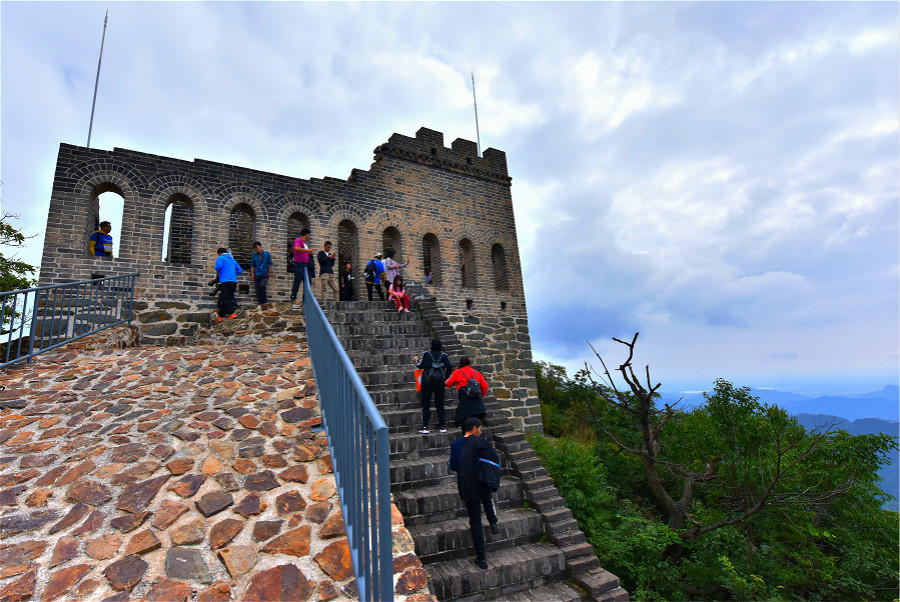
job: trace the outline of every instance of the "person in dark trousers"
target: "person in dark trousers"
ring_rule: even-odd
[[[261,242],[257,241],[253,243],[253,253],[251,259],[251,278],[255,285],[258,304],[262,305],[268,303],[267,294],[267,285],[269,277],[269,271],[273,264],[271,256],[268,251],[263,251]]]
[[[437,412],[439,432],[446,433],[446,420],[444,402],[444,383],[451,368],[451,364],[448,356],[442,352],[442,343],[439,338],[434,338],[431,342],[430,350],[424,353],[421,359],[417,356],[413,358],[417,368],[423,369],[421,385],[422,428],[419,432],[423,434],[429,434],[430,410],[430,402],[433,394],[435,408]]]
[[[465,503],[476,556],[475,563],[480,569],[487,569],[486,552],[481,516],[481,508],[483,507],[493,534],[501,533],[491,493],[499,488],[499,457],[488,442],[482,438],[482,423],[478,418],[470,417],[463,422],[464,435],[452,443],[450,452],[450,469],[456,471],[458,492],[460,497]]]
[[[340,272],[340,301],[352,301],[354,296],[352,270],[352,264],[349,260],[345,262],[344,268]]]
[[[364,273],[364,280],[366,285],[368,298],[369,302],[373,300],[373,289],[377,292],[381,300],[385,301],[384,292],[381,286],[382,276],[385,272],[385,267],[381,260],[382,254],[378,251],[366,266]]]
[[[235,300],[235,292],[237,284],[237,275],[242,274],[242,269],[226,248],[218,248],[217,251],[218,256],[214,266],[218,278],[220,291],[218,301],[218,309],[219,315],[216,321],[221,322],[224,318],[232,319],[237,317],[236,312],[237,304]]]
[[[477,417],[481,421],[485,421],[486,413],[483,398],[487,393],[489,387],[483,375],[471,367],[471,362],[469,356],[461,356],[459,360],[459,368],[454,370],[446,382],[446,387],[456,387],[458,392],[458,404],[454,417],[454,423],[461,428],[465,419],[471,416]],[[477,385],[470,392],[469,381],[474,380]]]
[[[339,293],[334,274],[333,267],[336,259],[336,255],[331,249],[333,244],[329,241],[326,241],[323,246],[323,250],[319,251],[316,257],[319,265],[319,274],[321,291],[320,296],[322,302],[327,300],[328,287],[333,294],[333,298],[336,302],[339,297]]]
[[[311,250],[308,243],[310,236],[310,230],[307,228],[302,228],[300,235],[294,242],[293,251],[294,254],[293,259],[294,277],[292,286],[290,299],[292,303],[296,301],[298,292],[303,285],[304,274],[308,272],[311,279],[315,274],[310,269],[312,265],[310,261]],[[305,288],[303,294],[305,295]]]

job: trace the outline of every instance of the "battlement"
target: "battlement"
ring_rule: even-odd
[[[488,180],[509,185],[511,181],[508,172],[505,152],[489,148],[479,157],[476,143],[462,138],[455,139],[450,148],[444,146],[443,133],[423,127],[417,131],[415,138],[394,133],[387,143],[375,148],[376,161],[386,156],[394,157]]]

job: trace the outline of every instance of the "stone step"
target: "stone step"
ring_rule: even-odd
[[[421,355],[423,351],[428,349],[431,339],[429,335],[420,333],[406,337],[388,336],[354,337],[341,337],[342,346],[348,351],[383,353],[390,351],[396,353],[409,352],[409,363],[413,355]]]
[[[379,404],[378,408],[392,436],[396,434],[409,433],[416,431],[422,427],[422,419],[421,408],[411,404],[406,404],[406,407],[401,407],[396,404]],[[457,427],[453,423],[457,402],[448,400],[445,404],[447,427],[448,432],[456,431]],[[486,404],[487,416],[484,422],[487,429],[494,428],[492,416],[499,416],[499,410]],[[431,427],[433,436],[436,427],[436,413],[432,405]],[[498,429],[501,421],[498,417],[493,420],[498,423]]]
[[[441,453],[429,456],[417,458],[404,458],[392,461],[390,466],[391,480],[391,486],[393,491],[405,490],[443,483],[450,479],[455,483],[455,473],[449,469],[449,446]],[[508,469],[505,464],[505,460],[501,457],[501,474],[508,474]]]
[[[326,315],[332,324],[349,324],[386,323],[413,322],[422,323],[419,314],[413,311],[408,312],[397,312],[395,306],[386,302],[383,307],[354,310],[350,309],[326,309]]]
[[[583,593],[564,582],[554,582],[535,589],[526,589],[510,594],[505,595],[503,598],[505,602],[574,602],[583,600]]]
[[[391,488],[394,492],[419,488],[446,483],[450,481],[455,482],[455,474],[449,470],[449,456],[445,455],[440,457],[436,456],[431,459],[407,460],[391,463],[390,471],[391,475]]]
[[[389,440],[391,452],[391,460],[409,460],[421,458],[442,458],[448,460],[450,444],[461,435],[461,431],[451,423],[448,423],[447,433],[439,433],[434,424],[431,425],[431,432],[427,435],[416,432],[399,433],[391,434]],[[485,427],[482,436],[489,441],[494,441],[493,428]],[[433,410],[431,419],[435,419]]]
[[[438,523],[429,523],[410,526],[409,530],[414,540],[416,553],[424,563],[428,564],[458,558],[468,558],[475,555],[467,516]],[[482,517],[486,544],[488,552],[505,547],[512,547],[537,542],[544,531],[542,516],[533,510],[522,508],[512,508],[498,511],[498,520],[501,532],[495,535],[491,533],[486,518]]]
[[[565,576],[565,561],[562,551],[554,546],[538,544],[529,544],[488,553],[488,570],[479,569],[471,558],[457,559],[426,565],[431,590],[439,600],[454,600],[463,598],[484,600],[493,599],[506,599],[513,593],[535,589],[562,580]],[[478,598],[469,598],[477,593]]]
[[[408,525],[439,522],[466,516],[466,511],[459,498],[455,478],[447,478],[443,484],[422,487],[403,491],[393,491],[393,498]],[[502,509],[521,506],[524,499],[524,489],[520,480],[505,475],[501,480],[499,489],[494,494],[494,501],[497,508]]]

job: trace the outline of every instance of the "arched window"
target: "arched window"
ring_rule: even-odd
[[[337,243],[338,259],[337,269],[336,273],[340,274],[346,261],[351,261],[351,268],[354,278],[358,278],[360,257],[358,229],[352,221],[348,220],[343,220],[339,223],[338,230],[338,239]],[[354,290],[354,296],[359,292]],[[360,286],[359,283],[354,286]]]
[[[496,290],[508,290],[509,286],[508,281],[507,263],[503,247],[498,243],[492,246],[491,253],[491,257],[494,280],[494,286]]]
[[[193,228],[193,207],[189,198],[185,194],[177,193],[168,198],[165,215],[162,252],[162,260],[173,264],[191,264],[191,259]]]
[[[288,267],[287,271],[290,272],[290,266],[292,266],[294,242],[300,235],[301,229],[308,228],[310,223],[308,217],[304,214],[300,212],[296,212],[291,214],[287,221],[286,259],[285,263]]]
[[[99,228],[101,223],[105,221],[110,222],[111,229],[110,234],[113,239],[113,257],[118,257],[122,248],[121,242],[124,205],[124,198],[122,190],[117,186],[111,183],[105,183],[97,186],[94,190],[92,196],[94,212],[89,218],[87,226],[88,233],[85,237],[85,244],[89,250],[90,235]]]
[[[400,259],[402,264],[404,259],[402,247],[401,236],[399,232],[395,227],[392,226],[385,229],[382,236],[383,253],[387,254],[388,251],[393,250],[397,255],[396,259]]]
[[[472,242],[468,239],[462,239],[459,244],[459,257],[461,276],[461,281],[462,287],[469,288],[475,288],[477,284],[474,249]]]
[[[232,209],[229,221],[229,238],[228,245],[232,252],[232,256],[244,270],[249,270],[252,256],[252,244],[254,240],[255,220],[255,214],[252,207],[244,203],[240,203]]]
[[[423,264],[423,276],[424,270],[428,270],[432,277],[431,285],[442,285],[442,273],[441,266],[440,249],[437,237],[431,233],[427,233],[423,238],[422,242]]]

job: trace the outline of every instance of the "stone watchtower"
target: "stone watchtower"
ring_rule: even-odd
[[[252,242],[259,239],[276,263],[268,290],[275,301],[288,299],[292,277],[285,269],[289,249],[303,227],[311,229],[311,246],[318,250],[326,239],[335,242],[341,261],[352,262],[357,299],[363,296],[362,269],[375,252],[394,249],[402,262],[411,262],[403,272],[409,282],[422,283],[426,267],[434,280],[427,288],[475,364],[485,373],[517,430],[539,430],[541,425],[506,156],[502,151],[488,149],[479,158],[476,143],[458,138],[447,149],[440,132],[421,127],[414,138],[396,134],[375,150],[374,162],[368,170],[353,169],[348,179],[301,179],[202,160],[186,161],[121,149],[107,151],[61,144],[56,166],[40,274],[40,285],[139,272],[135,294],[144,343],[178,344],[189,340],[211,305],[206,284],[212,277],[217,247],[228,246],[245,270],[238,283],[239,295],[253,293],[248,271]],[[98,196],[113,191],[125,199],[121,231],[115,233],[119,255],[111,260],[88,256],[88,236],[106,218],[99,214]]]

